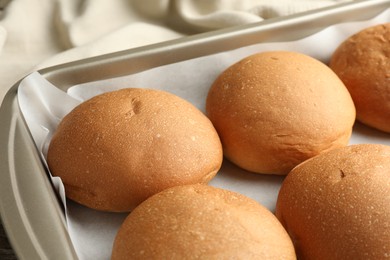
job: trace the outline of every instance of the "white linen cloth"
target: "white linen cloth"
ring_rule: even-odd
[[[276,1],[260,0],[0,0],[0,103],[9,88],[18,80],[36,69],[65,62],[164,41],[193,34],[242,24],[255,22],[274,17],[287,15],[351,0],[280,0]]]

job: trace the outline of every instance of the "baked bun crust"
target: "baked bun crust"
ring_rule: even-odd
[[[293,169],[287,176],[282,185],[277,202],[276,214],[293,239],[299,259],[383,259],[390,256],[390,146],[374,144],[360,144],[336,149],[312,158]]]
[[[81,104],[63,118],[54,134],[48,150],[47,161],[52,174],[61,178],[65,186],[67,197],[79,203],[95,209],[109,211],[129,211],[148,197],[164,189],[178,185],[198,183],[206,183],[215,176],[222,163],[222,148],[218,135],[209,119],[199,110],[188,102],[172,94],[163,91],[133,88],[115,91],[99,95]]]
[[[245,58],[227,69],[215,80],[208,94],[206,105],[207,114],[219,133],[223,146],[225,156],[240,167],[250,171],[259,173],[286,174],[299,163],[324,151],[343,146],[347,144],[351,135],[353,124],[355,120],[355,109],[350,94],[335,73],[324,64],[308,56],[294,52],[277,51],[259,53]]]
[[[201,184],[174,187],[152,196],[137,207],[126,219],[120,228],[114,242],[112,260],[125,259],[296,259],[293,245],[287,233],[277,219],[270,211],[253,200],[241,194]]]
[[[342,80],[350,92],[356,107],[357,115],[357,119],[365,124],[380,130],[390,133],[390,23],[387,23],[367,28],[361,31],[347,39],[337,48],[332,57],[329,65]]]

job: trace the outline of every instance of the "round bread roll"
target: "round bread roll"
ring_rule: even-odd
[[[390,133],[390,23],[370,27],[346,39],[336,50],[333,55],[329,65],[342,80],[350,92],[356,107],[357,119],[363,123],[377,129]]]
[[[296,167],[288,174],[281,187],[277,202],[276,215],[289,233],[296,247],[297,254],[299,259],[388,259],[390,255],[390,146],[371,144],[361,144],[336,149],[312,158]]]
[[[355,110],[353,102],[346,88],[337,76],[324,64],[319,61],[300,53],[281,51],[260,53],[247,57],[225,70],[212,85],[207,98],[206,107],[207,113],[219,133],[222,143],[225,156],[240,167],[252,172],[276,174],[286,174],[299,163],[324,151],[344,146],[348,143],[355,119]]]
[[[267,209],[248,197],[237,193],[205,185],[198,184],[174,187],[161,192],[151,197],[138,206],[125,220],[118,232],[113,245],[112,260],[125,259],[296,259],[293,244],[287,233],[275,216]]]
[[[83,205],[99,210],[120,212],[129,211],[150,196],[164,189],[178,185],[198,183],[206,183],[214,177],[222,163],[222,148],[218,135],[209,119],[199,110],[187,101],[167,92],[157,90],[129,88],[102,94],[85,101],[63,118],[54,134],[49,146],[47,157],[49,168],[52,174],[61,178],[65,186],[67,197]]]

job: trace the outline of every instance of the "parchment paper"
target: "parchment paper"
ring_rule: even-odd
[[[326,63],[337,46],[350,35],[369,26],[385,22],[390,22],[390,8],[380,15],[368,21],[346,23],[329,27],[322,31],[311,36],[298,41],[259,44],[217,54],[185,61],[152,69],[139,73],[123,77],[75,86],[69,89],[68,93],[64,93],[48,82],[37,72],[31,74],[22,81],[19,88],[18,97],[22,112],[45,162],[47,148],[51,136],[60,120],[74,107],[82,101],[100,93],[126,87],[153,88],[166,90],[192,102],[195,106],[204,112],[206,95],[210,86],[219,73],[237,61],[253,53],[270,50],[288,50],[301,52],[316,58]],[[66,216],[70,235],[77,253],[80,259],[110,259],[112,245],[116,232],[127,214],[108,213],[92,210],[71,201],[66,201]],[[250,173],[240,169],[224,159],[223,166],[215,179],[211,181],[211,185],[239,192],[254,199],[274,212],[277,196],[283,177]],[[365,143],[380,143],[390,145],[390,135],[372,129],[357,123],[354,128],[350,144]],[[52,180],[65,201],[64,190],[60,179],[56,177]]]

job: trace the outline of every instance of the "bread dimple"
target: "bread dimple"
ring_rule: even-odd
[[[114,243],[112,259],[123,259],[127,257],[149,259],[223,259],[227,258],[254,259],[273,259],[278,258],[295,259],[294,249],[288,235],[272,213],[254,201],[240,194],[204,185],[189,185],[176,187],[166,190],[150,198],[134,210],[125,221],[119,231]]]
[[[128,211],[149,196],[165,188],[181,184],[187,184],[201,182],[208,182],[217,172],[222,162],[222,150],[218,135],[209,120],[197,109],[185,100],[166,92],[147,89],[123,89],[94,97],[77,107],[62,120],[51,142],[48,153],[48,159],[49,167],[53,174],[61,177],[67,189],[67,196],[81,203],[97,209],[120,211]]]
[[[281,188],[277,202],[276,214],[295,241],[298,254],[304,259],[381,259],[390,253],[389,243],[390,235],[390,147],[384,145],[368,144],[362,144],[341,148],[322,154],[303,163],[292,170],[286,178]]]
[[[347,144],[352,131],[352,127],[355,117],[354,105],[349,94],[342,83],[334,73],[322,63],[302,54],[290,52],[265,52],[250,56],[231,66],[220,75],[213,84],[207,97],[206,108],[209,117],[214,124],[222,140],[225,155],[231,160],[245,169],[255,172],[285,174],[293,167],[302,161],[315,155],[322,151]]]
[[[390,79],[390,23],[386,23],[367,28],[349,37],[337,48],[332,57],[329,65],[342,80],[350,92],[356,106],[357,112],[357,119],[366,124],[373,127],[386,132],[390,132],[390,95],[390,89],[389,85]]]

